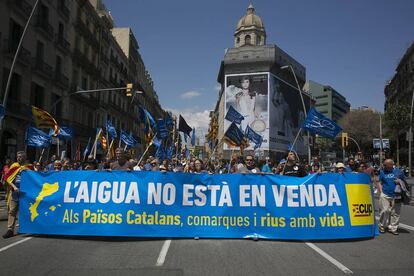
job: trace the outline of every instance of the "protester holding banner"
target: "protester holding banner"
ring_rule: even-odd
[[[287,161],[283,168],[281,173],[282,175],[299,177],[303,177],[307,175],[307,173],[303,166],[299,163],[299,161],[296,156],[296,155],[293,151],[289,151]]]
[[[117,148],[115,152],[116,154],[116,161],[112,162],[110,165],[110,169],[112,170],[116,170],[129,171],[133,170],[133,166],[126,158],[124,149],[120,148]]]
[[[398,228],[400,216],[401,208],[401,200],[396,199],[396,191],[401,190],[399,180],[405,181],[405,176],[402,171],[394,167],[394,163],[392,159],[386,159],[384,162],[384,168],[380,172],[379,180],[381,185],[380,186],[380,194],[379,205],[380,209],[379,230],[382,234],[387,230],[394,235],[398,235]]]
[[[8,217],[7,232],[3,236],[3,238],[9,238],[14,236],[14,232],[16,224],[18,219],[19,203],[20,192],[21,172],[25,170],[32,170],[34,167],[26,162],[26,153],[23,151],[18,151],[16,157],[17,162],[16,162],[11,165],[10,169],[5,177],[6,182],[10,187],[10,192],[7,198],[8,213]]]
[[[254,158],[252,155],[247,155],[245,158],[246,169],[247,169],[249,173],[260,173],[260,169],[256,166]]]

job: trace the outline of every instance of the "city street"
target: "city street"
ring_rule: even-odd
[[[298,241],[238,240],[212,239],[205,240],[181,239],[166,240],[160,239],[51,236],[40,236],[20,235],[6,240],[0,239],[0,255],[3,263],[1,275],[112,275],[116,273],[120,275],[274,275],[278,274],[289,275],[338,275],[350,273],[361,275],[410,275],[414,269],[414,257],[412,250],[414,243],[414,206],[404,206],[402,212],[400,235],[396,236],[389,233],[383,234],[374,239],[362,240],[304,242]],[[0,229],[6,230],[5,214],[2,200]]]

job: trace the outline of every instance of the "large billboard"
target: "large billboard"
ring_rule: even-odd
[[[269,74],[269,111],[270,117],[269,146],[272,151],[287,151],[289,146],[292,144],[305,118],[305,114],[301,98],[298,89],[272,74]],[[305,144],[305,139],[304,135],[300,135],[294,148],[299,154],[303,155],[307,154],[307,148]],[[311,100],[309,96],[302,93],[305,106],[308,111],[311,104]]]
[[[247,126],[249,126],[257,133],[263,137],[263,142],[260,149],[264,150],[268,150],[269,146],[269,123],[268,100],[268,85],[269,73],[253,73],[249,74],[242,74],[226,75],[225,80],[225,110],[224,117],[231,106],[244,117],[240,126],[242,131],[245,132]],[[227,130],[231,123],[230,121],[224,119],[224,130]],[[254,143],[252,143],[246,150],[253,150]],[[225,150],[239,148],[231,148],[225,144],[224,147]]]

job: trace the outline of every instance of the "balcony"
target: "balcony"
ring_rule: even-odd
[[[86,71],[90,74],[92,75],[99,76],[100,72],[99,71],[96,67],[88,58],[88,57],[83,54],[79,49],[75,49],[73,53],[73,60],[77,63]]]
[[[55,39],[55,45],[63,51],[63,52],[70,53],[70,43],[61,35],[57,35]]]
[[[76,31],[80,33],[89,44],[96,49],[99,49],[99,41],[95,38],[96,34],[91,32],[89,28],[82,20],[78,15],[74,24],[75,28]]]
[[[60,14],[67,20],[69,20],[70,16],[70,12],[69,8],[65,5],[64,1],[59,0],[58,3],[57,9]]]
[[[36,27],[48,38],[52,40],[54,36],[54,30],[52,26],[45,20],[39,17],[36,23]]]
[[[23,17],[27,18],[29,17],[32,10],[32,5],[30,4],[25,0],[8,0],[7,3],[9,6],[17,12],[21,14]]]
[[[64,89],[67,89],[69,86],[69,79],[64,75],[62,73],[56,72],[55,77],[56,85],[58,85]]]
[[[53,76],[53,67],[41,60],[37,58],[34,58],[33,61],[32,65],[32,69],[47,78],[52,78]]]
[[[4,47],[3,50],[3,52],[11,58],[15,58],[14,57],[18,43],[19,42],[13,43],[12,44],[9,40],[5,39],[3,43]],[[23,47],[21,47],[18,58],[17,60],[21,62],[26,65],[30,65],[31,54],[30,51]]]

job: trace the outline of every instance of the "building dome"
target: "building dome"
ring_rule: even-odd
[[[256,28],[262,31],[264,31],[264,25],[262,19],[254,13],[256,11],[251,3],[247,9],[247,14],[241,18],[238,22],[236,29],[236,33],[237,32],[243,29],[252,28],[250,27]]]
[[[263,22],[261,18],[255,14],[255,9],[251,3],[247,9],[247,14],[241,18],[238,22],[234,35],[235,39],[235,48],[249,45],[254,46],[265,45],[266,41],[266,34]]]

